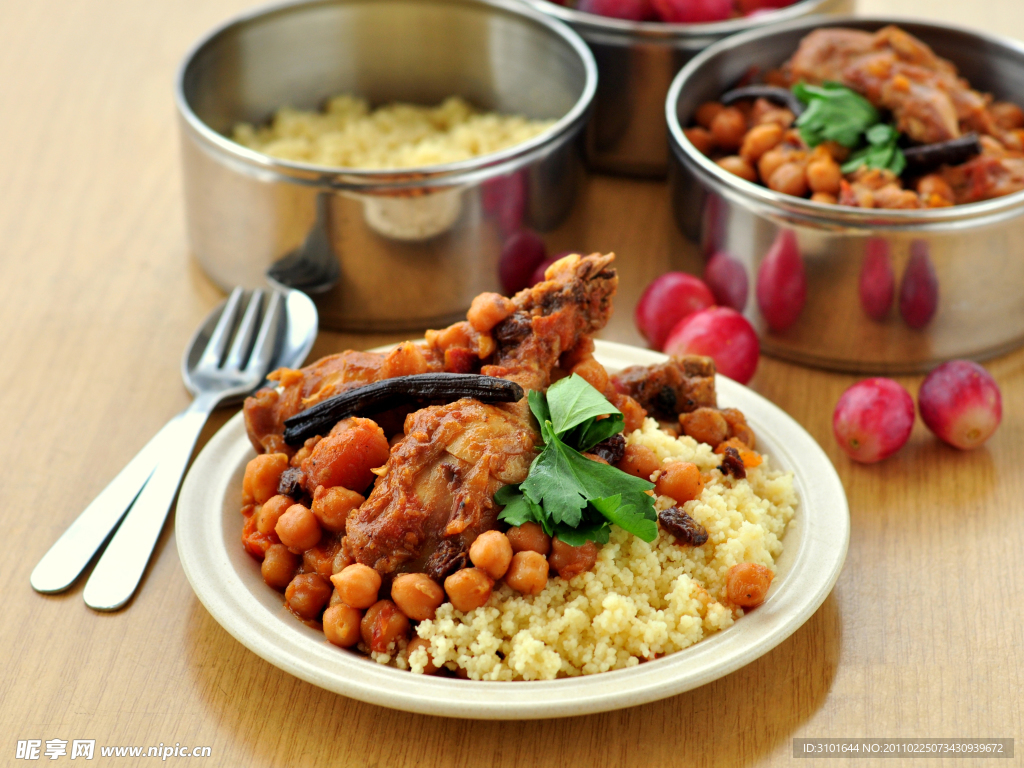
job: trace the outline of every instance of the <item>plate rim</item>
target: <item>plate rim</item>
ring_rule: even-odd
[[[683,650],[634,667],[597,674],[546,681],[495,682],[421,676],[379,664],[330,645],[319,631],[306,627],[283,609],[274,612],[248,588],[233,563],[240,556],[254,563],[240,546],[231,554],[224,538],[226,491],[244,466],[243,455],[253,452],[245,433],[242,412],[235,415],[215,434],[193,462],[179,494],[175,523],[176,544],[183,570],[198,599],[221,626],[245,647],[275,666],[314,685],[368,703],[415,713],[474,719],[532,719],[590,714],[644,704],[691,690],[738,670],[781,644],[811,617],[831,592],[846,559],[850,533],[848,502],[838,474],[822,448],[795,420],[760,394],[719,375],[715,383],[720,398],[743,409],[757,434],[776,444],[769,453],[775,466],[793,470],[800,502],[783,542],[799,529],[797,545],[789,570],[776,581],[764,605],[735,624]],[[619,343],[596,340],[596,356],[611,369],[666,361],[666,355]],[[207,514],[214,501],[218,514]]]

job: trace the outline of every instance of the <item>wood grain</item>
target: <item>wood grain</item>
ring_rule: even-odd
[[[247,0],[95,0],[89,2],[0,3],[0,101],[4,106],[0,161],[4,176],[0,221],[0,364],[10,374],[0,406],[6,437],[0,445],[0,517],[7,532],[0,573],[6,607],[0,637],[4,660],[0,681],[0,763],[11,764],[17,739],[96,739],[99,745],[209,744],[214,756],[202,764],[231,766],[344,765],[437,767],[543,765],[633,766],[790,764],[793,737],[859,736],[1012,737],[1024,737],[1021,595],[1024,591],[1024,421],[1024,351],[989,363],[1004,392],[1005,423],[986,447],[966,455],[938,444],[919,424],[906,450],[880,466],[856,466],[839,453],[829,431],[832,404],[854,378],[764,360],[752,386],[793,415],[830,452],[849,494],[853,532],[847,564],[831,597],[801,630],[760,660],[704,688],[647,706],[589,717],[533,723],[476,723],[404,714],[351,701],[298,681],[247,652],[209,617],[184,580],[169,527],[135,601],[118,614],[96,614],[83,605],[80,585],[64,595],[46,598],[31,591],[27,575],[55,538],[161,425],[189,402],[178,376],[178,357],[192,330],[221,296],[190,259],[185,239],[171,85],[179,58],[198,34],[248,5]],[[604,336],[638,343],[629,312],[647,280],[674,264],[687,264],[687,251],[671,223],[664,184],[594,177],[575,218],[551,241],[554,247],[617,251],[623,279],[618,313]],[[919,15],[1024,38],[1019,0],[861,0],[861,12]],[[394,337],[323,333],[313,354],[378,344]],[[225,410],[208,425],[204,441],[231,415]],[[902,380],[915,392],[918,377]]]

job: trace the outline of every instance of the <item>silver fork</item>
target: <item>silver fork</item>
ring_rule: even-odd
[[[125,604],[135,592],[148,563],[174,499],[197,439],[211,412],[225,399],[246,393],[260,384],[270,365],[280,328],[281,297],[276,291],[270,293],[265,311],[261,311],[264,297],[263,291],[254,291],[239,321],[238,317],[243,291],[235,288],[190,378],[195,400],[167,426],[159,463],[102,555],[85,586],[84,597],[86,604],[97,610],[116,610]]]

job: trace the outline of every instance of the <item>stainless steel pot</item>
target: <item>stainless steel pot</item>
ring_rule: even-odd
[[[597,61],[599,80],[594,112],[586,132],[586,155],[589,166],[597,170],[639,176],[664,177],[669,163],[668,136],[663,117],[665,97],[674,76],[687,61],[710,45],[731,35],[770,24],[820,14],[837,14],[853,12],[854,0],[803,0],[767,15],[706,24],[669,24],[657,22],[634,22],[597,16],[543,0],[525,0],[533,6],[567,23],[588,43]]]
[[[670,176],[675,216],[681,230],[709,259],[718,253],[730,260],[736,293],[745,299],[745,313],[758,330],[764,352],[796,362],[854,372],[908,372],[925,370],[949,358],[988,358],[1024,344],[1024,192],[980,203],[928,210],[881,210],[824,205],[780,194],[727,173],[695,149],[683,134],[698,104],[718,97],[753,65],[769,70],[789,58],[804,35],[816,28],[842,26],[872,31],[893,22],[933,47],[937,54],[954,62],[973,87],[1019,103],[1024,95],[1024,47],[1015,42],[937,24],[882,18],[842,18],[825,20],[803,20],[730,38],[693,59],[673,82],[666,105],[673,155]]]
[[[571,211],[582,166],[577,139],[587,119],[596,87],[596,65],[585,43],[566,26],[513,0],[309,0],[261,9],[223,25],[198,42],[180,67],[176,91],[181,130],[187,220],[191,246],[201,266],[221,287],[261,285],[268,279],[308,291],[316,301],[323,326],[356,330],[401,330],[443,325],[461,316],[476,293],[498,289],[497,262],[504,238],[524,226],[544,232],[557,226]],[[463,96],[480,108],[558,122],[536,138],[498,153],[459,163],[389,172],[329,168],[275,159],[234,143],[226,136],[237,121],[262,122],[283,104],[315,110],[328,96],[353,92],[376,104],[397,101],[436,103],[451,95]]]

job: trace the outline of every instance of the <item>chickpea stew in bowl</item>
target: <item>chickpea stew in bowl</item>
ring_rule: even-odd
[[[679,651],[730,625],[767,598],[788,525],[799,507],[792,474],[773,467],[740,409],[718,407],[713,362],[694,356],[610,373],[595,357],[592,336],[607,320],[618,281],[609,256],[568,256],[549,268],[545,281],[510,298],[481,294],[463,322],[384,352],[342,352],[298,371],[280,370],[271,376],[276,384],[246,400],[246,432],[259,454],[247,463],[241,487],[241,545],[258,562],[266,587],[282,591],[289,612],[323,631],[329,643],[404,670],[485,680],[548,680],[627,668]]]
[[[766,72],[761,83],[753,73],[718,99],[700,105],[684,133],[693,146],[728,172],[782,194],[810,199],[814,202],[866,208],[905,209],[939,208],[993,199],[1024,190],[1024,111],[1017,105],[974,90],[952,62],[937,55],[927,44],[897,26],[889,25],[874,32],[842,27],[817,28],[805,36],[794,53],[781,67]]]

